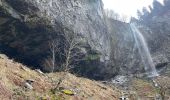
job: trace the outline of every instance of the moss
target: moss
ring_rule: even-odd
[[[36,99],[37,100],[63,100],[63,97],[61,95],[51,94],[47,96],[43,96]]]
[[[101,53],[96,50],[90,50],[87,55],[86,55],[84,59],[88,61],[92,61],[100,59]]]
[[[84,58],[84,59],[88,61],[90,61],[100,59],[100,54],[90,54],[88,55]]]

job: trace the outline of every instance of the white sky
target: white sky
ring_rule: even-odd
[[[122,15],[132,16],[136,16],[137,9],[141,9],[140,10],[144,7],[142,6],[148,7],[148,5],[152,5],[153,0],[103,0],[104,6],[104,8],[113,9],[115,12],[120,14],[120,15],[124,14]],[[157,1],[163,2],[163,0],[159,0]]]

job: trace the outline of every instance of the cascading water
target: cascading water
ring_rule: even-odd
[[[134,23],[131,23],[130,26],[135,39],[135,41],[139,50],[140,55],[142,59],[143,63],[145,67],[146,75],[147,73],[148,77],[154,77],[158,76],[158,74],[154,65],[153,62],[152,58],[150,53],[146,42],[143,36],[136,26],[135,25]]]

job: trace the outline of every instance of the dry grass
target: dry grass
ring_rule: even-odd
[[[62,81],[61,86],[69,89],[77,89],[77,96],[81,98],[83,98],[83,100],[118,100],[119,96],[120,98],[120,94],[119,90],[114,90],[110,87],[104,85],[96,81],[94,81],[84,78],[77,77],[73,75],[68,73],[65,78],[63,82]],[[61,73],[56,73],[48,75],[50,76],[54,76],[52,77],[58,80],[60,78],[59,76],[63,74],[62,71]],[[75,99],[70,99],[73,100]],[[73,98],[75,98],[74,96]]]
[[[137,94],[140,99],[141,97],[141,100],[151,100],[155,97],[156,93],[156,90],[154,86],[153,88],[153,85],[147,81],[146,81],[139,79],[134,79],[133,82],[132,87],[133,85],[133,90],[136,91]]]
[[[9,59],[4,55],[0,54],[0,100],[40,100],[40,98],[44,98],[44,100],[118,100],[121,95],[121,91],[115,88],[114,89],[99,82],[80,77],[76,77],[76,76],[69,73],[66,74],[65,78],[61,84],[60,83],[60,87],[73,90],[76,94],[72,96],[66,95],[59,91],[55,91],[57,92],[55,93],[50,92],[55,88],[55,86],[51,80],[51,79],[57,83],[60,78],[63,77],[64,73],[62,72],[46,74],[41,74],[21,64]],[[147,81],[146,81],[139,79],[133,79],[132,85],[133,89],[132,89],[129,97],[134,99],[129,99],[132,100],[136,100],[136,97],[141,99],[139,100],[152,100],[155,95],[157,94],[157,90],[152,85],[152,84]],[[155,80],[157,81],[159,85],[164,86],[167,90],[166,95],[170,95],[170,78],[168,77],[157,77]],[[30,80],[28,79],[34,80],[33,86],[33,90],[27,90],[24,88],[24,84],[25,80]]]
[[[54,88],[52,83],[49,77],[51,77],[57,81],[63,75],[62,72],[58,73],[45,74],[45,75],[39,73],[33,70],[32,70],[21,64],[8,59],[9,58],[4,55],[0,54],[0,99],[3,98],[3,100],[11,100],[9,99],[18,100],[26,100],[24,99],[31,100],[39,100],[40,98],[41,97],[45,99],[52,100],[118,100],[119,95],[120,97],[120,93],[118,90],[114,90],[109,87],[102,84],[96,81],[94,81],[84,78],[77,77],[71,74],[67,73],[66,77],[60,86],[69,89],[75,90],[76,95],[72,96],[69,96],[64,94],[60,92],[56,92],[56,94],[51,94],[50,90]],[[33,90],[25,90],[24,85],[25,80],[30,80],[28,79],[34,80],[33,86]]]
[[[160,76],[158,77],[154,80],[158,83],[159,87],[160,87],[158,92],[160,93],[158,94],[162,94],[160,95],[165,98],[169,100],[170,99],[170,78],[165,76]],[[168,98],[169,98],[169,99],[168,99]]]

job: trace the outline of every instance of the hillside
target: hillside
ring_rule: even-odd
[[[152,100],[157,95],[159,95],[160,91],[158,88],[154,88],[154,87],[150,81],[136,78],[132,78],[130,84],[129,86],[128,84],[128,90],[123,89],[121,86],[112,84],[104,84],[101,82],[88,79],[87,78],[77,77],[73,74],[67,73],[65,78],[62,82],[59,87],[59,89],[55,89],[56,86],[59,80],[59,79],[63,77],[63,72],[50,73],[46,74],[38,70],[32,70],[27,67],[8,58],[6,55],[0,54],[0,87],[0,99],[3,100],[117,100],[123,95],[127,96],[130,100],[135,100],[139,99],[144,100]],[[169,86],[170,79],[167,77],[163,77],[161,76],[156,79],[155,79],[159,84],[159,85],[164,87],[166,90],[166,96],[168,99],[169,91]],[[30,85],[29,81],[33,81]]]
[[[67,73],[65,80],[61,83],[60,88],[67,89],[72,89],[72,91],[74,91],[75,95],[70,96],[63,93],[59,90],[54,94],[53,95],[52,91],[55,87],[54,81],[56,81],[56,83],[61,76],[62,78],[63,73],[62,72],[58,73],[45,74],[37,72],[39,71],[32,70],[21,64],[7,58],[9,57],[6,56],[1,54],[0,57],[0,77],[1,75],[0,84],[0,98],[4,100],[27,100],[55,100],[116,100],[119,98],[120,92],[116,89],[114,90],[110,87],[100,83],[101,82],[94,81],[84,78],[77,77],[71,74]],[[29,89],[26,84],[25,86],[26,80],[31,80],[33,81],[32,85],[33,89]],[[53,82],[50,80],[53,79]]]

